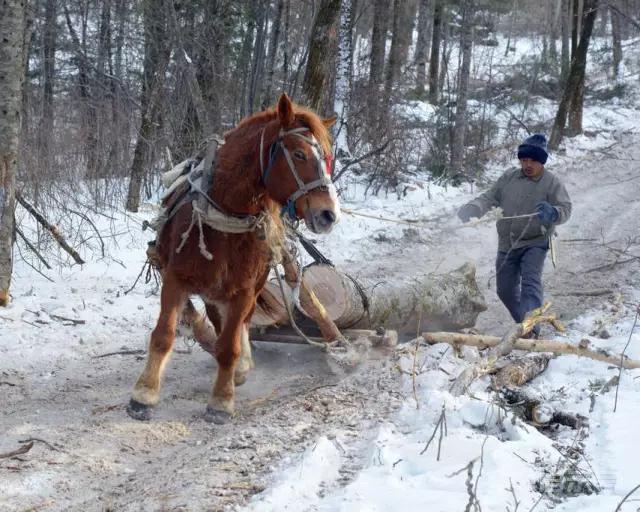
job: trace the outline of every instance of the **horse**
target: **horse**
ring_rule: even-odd
[[[205,190],[206,200],[232,219],[253,218],[262,219],[260,228],[240,233],[222,232],[201,223],[199,238],[197,229],[192,230],[194,204],[184,203],[165,224],[158,236],[157,251],[162,271],[159,317],[150,339],[145,366],[134,387],[126,412],[136,420],[149,420],[159,399],[162,377],[175,340],[176,329],[181,313],[193,295],[200,296],[217,335],[214,352],[218,367],[204,415],[206,421],[220,424],[228,422],[234,414],[235,386],[244,383],[253,364],[248,333],[248,325],[260,293],[282,246],[284,237],[283,216],[292,221],[302,221],[315,234],[328,233],[339,219],[340,209],[338,197],[330,176],[332,159],[330,129],[336,118],[323,119],[313,112],[292,102],[284,93],[275,107],[243,119],[235,128],[224,134],[224,142],[218,150],[211,185]],[[203,245],[211,258],[203,256]]]

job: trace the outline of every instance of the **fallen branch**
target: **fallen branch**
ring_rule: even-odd
[[[29,203],[23,197],[20,192],[16,191],[15,195],[16,199],[36,220],[39,223],[48,231],[49,231],[58,244],[73,258],[76,263],[81,264],[85,263],[78,253],[71,247],[68,244],[59,231],[57,227],[51,224]]]
[[[140,349],[138,350],[126,350],[107,353],[91,357],[94,359],[108,357],[116,355],[142,355],[147,354],[145,350]]]
[[[535,340],[518,338],[514,344],[514,349],[532,352],[552,352],[556,354],[576,355],[607,363],[618,367],[622,366],[626,369],[633,369],[640,368],[640,361],[619,355],[611,354],[603,349],[591,350],[584,346],[577,346],[570,343],[551,340]],[[500,338],[492,336],[442,332],[423,333],[422,337],[427,344],[447,343],[453,346],[462,345],[472,346],[481,349],[494,347],[500,343]]]
[[[39,442],[43,444],[53,451],[61,451],[61,450],[57,448],[47,441],[40,438],[31,437],[23,440],[21,440],[17,441],[22,444],[27,443],[32,445],[35,442]]]
[[[496,339],[496,343],[492,344],[488,351],[481,360],[465,369],[455,380],[451,387],[450,392],[455,396],[459,396],[466,392],[473,381],[480,377],[494,372],[499,359],[507,355],[513,351],[519,338],[531,332],[536,325],[545,322],[551,323],[559,331],[565,330],[557,321],[554,315],[545,315],[550,306],[550,302],[543,306],[530,312],[526,318],[520,323],[515,325],[500,339]],[[429,333],[423,333],[423,339],[428,340],[424,335]]]
[[[81,325],[86,324],[86,320],[74,319],[54,314],[49,314],[50,317],[54,319],[58,320],[62,322],[69,322],[73,324],[74,325]]]
[[[48,262],[44,258],[37,249],[26,237],[19,228],[18,226],[15,226],[15,231],[22,239],[27,246],[43,264],[47,269],[52,270],[52,268]]]
[[[13,451],[4,453],[0,453],[0,459],[7,458],[11,458],[20,455],[24,454],[30,451],[33,446],[33,441],[29,443],[28,443]]]
[[[563,293],[556,293],[553,295],[560,296],[577,296],[594,297],[613,294],[615,292],[611,289],[597,289],[593,290],[582,290],[570,291]]]

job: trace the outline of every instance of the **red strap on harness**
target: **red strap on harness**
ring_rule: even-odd
[[[332,174],[333,168],[333,155],[329,154],[325,156],[325,160],[327,172],[330,176]]]

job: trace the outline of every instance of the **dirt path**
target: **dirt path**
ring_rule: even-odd
[[[553,170],[565,183],[573,202],[573,213],[569,222],[559,227],[557,240],[558,264],[554,270],[549,257],[546,263],[544,275],[545,299],[553,301],[553,310],[562,318],[568,320],[603,302],[603,296],[575,296],[568,293],[608,289],[622,294],[640,282],[637,271],[640,266],[640,233],[638,226],[640,215],[640,176],[636,163],[640,159],[639,136],[635,134],[620,134],[617,144],[605,152],[595,152],[587,159],[576,161],[570,166]],[[397,245],[393,242],[381,242],[373,263],[352,264],[350,269],[354,274],[374,279],[398,280],[410,277],[406,269],[416,272],[447,271],[458,267],[467,261],[472,261],[477,267],[477,280],[490,308],[479,317],[477,326],[480,330],[501,335],[511,318],[498,299],[495,290],[495,262],[497,239],[494,222],[490,221],[478,226],[461,228],[455,217],[455,209],[448,209],[451,220],[442,230],[409,244]],[[589,271],[616,261],[622,263],[612,267]],[[617,253],[615,249],[624,249],[628,246],[628,254]],[[634,254],[639,258],[626,263]],[[399,228],[390,225],[390,230]]]
[[[257,367],[246,385],[238,390],[238,415],[231,424],[222,427],[206,424],[201,418],[215,366],[209,355],[196,348],[191,354],[175,353],[167,371],[162,400],[151,423],[131,421],[123,409],[143,361],[136,355],[118,355],[95,360],[87,344],[74,346],[75,356],[21,366],[18,371],[5,361],[0,367],[0,453],[11,451],[27,438],[38,438],[30,452],[15,458],[0,459],[0,510],[118,511],[159,510],[222,510],[241,503],[267,485],[269,475],[281,460],[297,453],[320,434],[331,436],[338,432],[357,444],[366,444],[369,429],[398,406],[400,382],[391,357],[372,357],[356,373],[347,375],[328,364],[327,359],[311,347],[262,344],[255,351]],[[567,320],[603,301],[601,297],[572,297],[566,292],[607,288],[624,293],[627,287],[639,285],[638,260],[587,273],[591,269],[614,261],[618,255],[601,243],[602,239],[621,249],[638,234],[640,180],[634,161],[616,158],[640,159],[640,136],[622,135],[618,144],[592,160],[578,162],[560,173],[575,203],[571,222],[560,229],[559,266],[554,270],[548,262],[545,274],[547,297],[554,301],[554,309]],[[478,278],[491,308],[479,319],[479,329],[500,334],[510,320],[491,289],[486,288],[493,271],[496,237],[492,223],[485,226],[435,233],[429,241],[400,246],[381,242],[379,255],[352,268],[359,274],[395,279],[407,278],[407,269],[446,270],[471,259],[478,267]],[[140,326],[134,333],[126,332],[110,344],[118,347],[132,336],[141,337],[148,327]],[[345,482],[361,463],[355,455],[341,469]],[[640,250],[633,244],[627,252],[640,255]],[[57,343],[73,343],[71,334]]]

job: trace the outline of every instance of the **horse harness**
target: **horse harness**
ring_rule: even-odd
[[[194,226],[198,226],[200,254],[208,260],[212,260],[213,256],[208,250],[204,241],[203,224],[221,232],[230,233],[246,233],[258,230],[265,231],[269,216],[265,210],[256,215],[239,215],[226,213],[207,193],[213,183],[217,151],[224,141],[214,137],[207,147],[204,157],[200,161],[196,158],[187,159],[163,175],[163,183],[167,189],[162,198],[163,202],[182,185],[188,182],[188,187],[173,201],[165,206],[152,221],[143,223],[143,230],[150,227],[159,233],[167,222],[173,217],[182,206],[190,202],[192,207],[192,217],[188,228],[181,234],[181,241],[175,252],[180,254]],[[281,211],[281,216],[287,215],[290,221],[295,221],[295,200],[317,188],[325,188],[332,184],[329,172],[331,168],[331,155],[325,156],[321,146],[313,136],[307,136],[302,133],[310,130],[305,127],[285,131],[281,129],[278,137],[269,148],[269,159],[266,170],[264,164],[264,128],[260,140],[260,158],[261,182],[265,187],[279,150],[283,153],[298,188],[287,200]],[[309,144],[316,158],[318,178],[307,183],[302,180],[296,168],[290,153],[283,142],[284,137],[290,135],[296,136]]]
[[[292,221],[296,221],[295,208],[295,203],[297,199],[317,188],[326,188],[333,184],[330,176],[331,168],[331,155],[325,155],[321,146],[313,135],[307,136],[302,133],[310,131],[306,126],[287,130],[280,130],[278,137],[269,148],[269,159],[266,169],[264,163],[264,141],[265,129],[262,130],[260,141],[260,163],[262,184],[266,186],[271,171],[276,159],[279,150],[283,152],[290,171],[296,181],[298,188],[294,193],[290,195],[282,209],[281,215],[287,214]],[[305,183],[301,178],[295,166],[290,152],[284,144],[285,136],[296,136],[310,145],[316,159],[317,178],[311,182]]]

